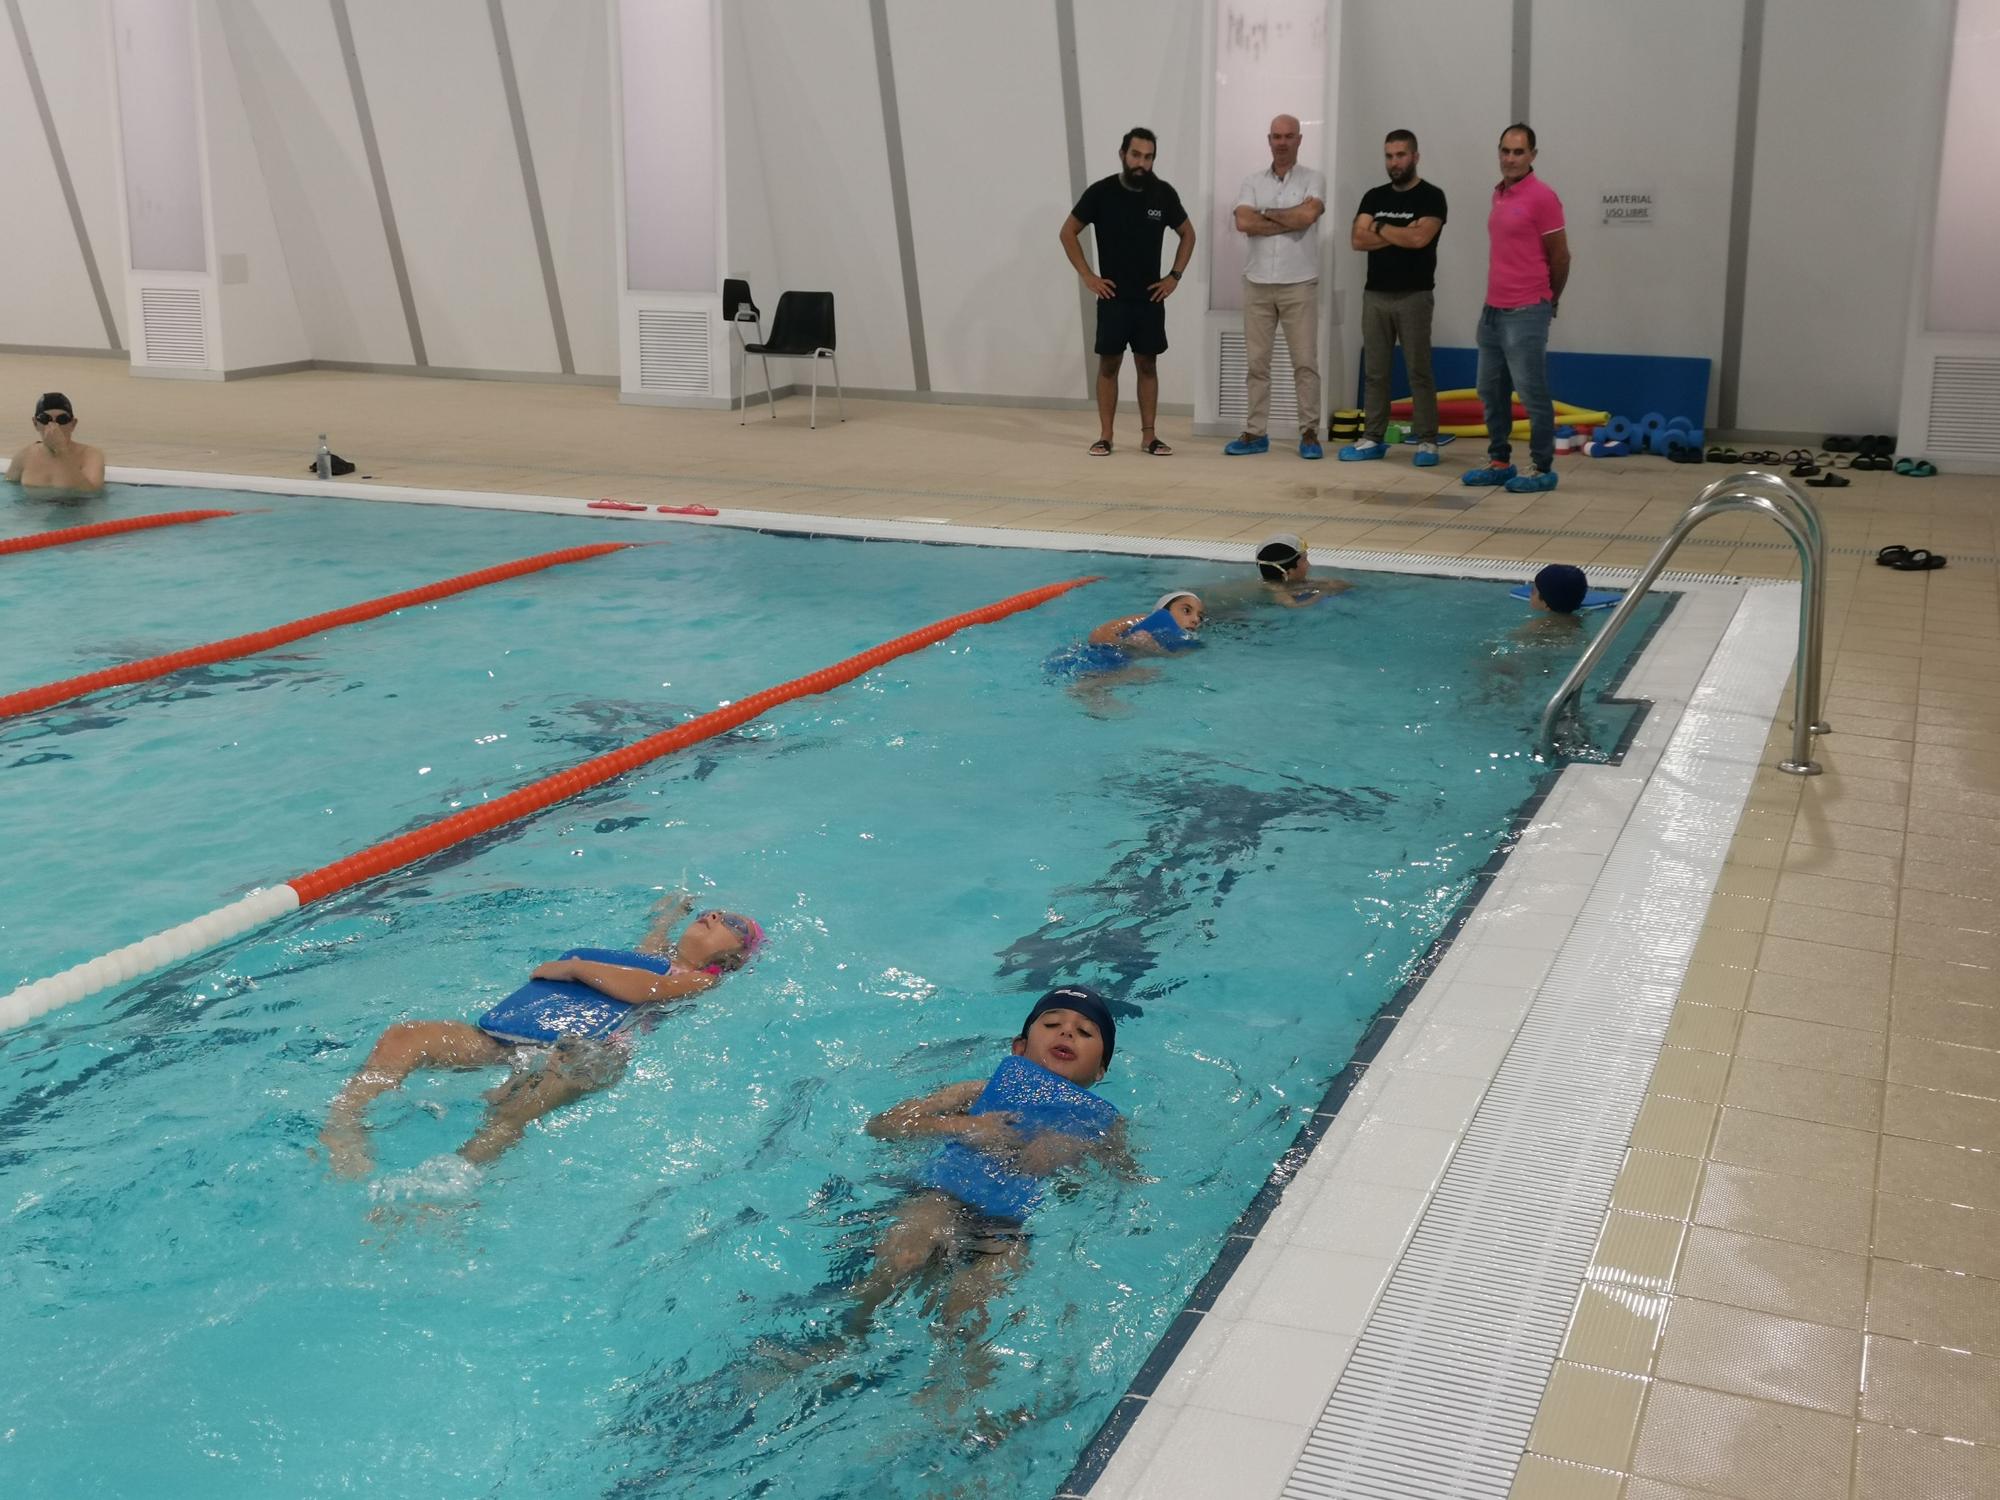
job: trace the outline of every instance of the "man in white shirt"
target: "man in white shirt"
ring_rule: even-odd
[[[1320,386],[1317,334],[1320,254],[1317,224],[1325,209],[1325,179],[1321,173],[1297,164],[1301,122],[1287,114],[1272,120],[1267,138],[1272,156],[1271,168],[1246,178],[1234,213],[1235,229],[1249,237],[1244,294],[1248,411],[1244,433],[1224,447],[1231,456],[1266,453],[1271,361],[1277,327],[1282,324],[1293,365],[1299,410],[1300,457],[1314,460],[1324,456],[1318,437]]]

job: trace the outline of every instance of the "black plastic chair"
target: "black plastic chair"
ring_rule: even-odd
[[[755,353],[765,358],[767,401],[771,404],[773,420],[777,418],[768,369],[768,357],[809,359],[813,370],[809,426],[816,428],[817,364],[822,357],[832,361],[841,419],[844,423],[844,394],[837,367],[834,296],[829,292],[787,291],[781,295],[774,314],[773,328],[768,339],[745,346],[747,353]]]
[[[761,313],[756,305],[748,281],[743,279],[726,278],[722,284],[723,316],[734,330],[737,347],[737,389],[739,406],[747,412],[747,341],[741,325],[747,322],[755,329],[757,341],[762,342]],[[769,383],[768,362],[765,363],[765,375],[768,389]]]

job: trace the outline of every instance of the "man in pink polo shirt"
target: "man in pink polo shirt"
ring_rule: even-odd
[[[1500,181],[1493,194],[1488,224],[1490,248],[1487,292],[1478,327],[1478,386],[1489,438],[1489,465],[1465,473],[1462,483],[1472,486],[1502,486],[1519,494],[1555,489],[1553,404],[1545,366],[1549,331],[1571,266],[1561,199],[1535,174],[1536,136],[1530,126],[1519,122],[1504,130],[1499,143]],[[1517,391],[1529,417],[1532,472],[1521,475],[1511,461],[1512,397]]]

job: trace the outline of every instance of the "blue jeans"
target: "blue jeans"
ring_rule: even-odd
[[[1477,389],[1482,402],[1489,439],[1488,453],[1495,462],[1508,463],[1511,457],[1512,395],[1518,392],[1530,423],[1529,452],[1536,469],[1553,470],[1555,449],[1553,403],[1546,371],[1546,352],[1553,311],[1551,302],[1543,301],[1526,307],[1507,309],[1483,306],[1477,329],[1478,366]]]

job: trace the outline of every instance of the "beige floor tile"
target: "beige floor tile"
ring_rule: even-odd
[[[1747,1009],[1760,1013],[1867,1031],[1888,1030],[1891,1004],[1887,983],[1859,979],[1849,982],[1837,979],[1802,978],[1786,974],[1760,971],[1753,977]]]
[[[1836,1415],[1660,1381],[1655,1381],[1643,1415],[1633,1463],[1635,1473],[1711,1493],[1754,1500],[1824,1500],[1845,1492],[1851,1467],[1852,1422]]]
[[[1990,1444],[2000,1443],[2000,1361],[1974,1353],[1870,1335],[1866,1339],[1866,1372],[1859,1413],[1865,1419],[1945,1437]]]
[[[1707,925],[1738,932],[1756,933],[1762,931],[1771,911],[1772,904],[1769,900],[1718,893],[1711,901],[1705,919]]]
[[[1723,1102],[1729,1106],[1863,1130],[1879,1130],[1882,1126],[1882,1085],[1878,1081],[1738,1057],[1732,1060]]]
[[[1618,1500],[1623,1474],[1563,1462],[1529,1453],[1524,1455],[1509,1493],[1509,1500]]]
[[[1645,1099],[1630,1139],[1632,1149],[1700,1158],[1706,1151],[1718,1111],[1713,1104],[1650,1093]]]
[[[1880,1256],[2000,1280],[2000,1214],[1948,1203],[1917,1199],[1886,1191],[1878,1197],[1875,1230],[1875,1251]]]
[[[1755,1398],[1843,1414],[1852,1413],[1861,1382],[1862,1333],[1675,1295],[1656,1364],[1659,1378]]]
[[[1742,1014],[1738,1009],[1697,1003],[1690,998],[1685,998],[1674,1007],[1665,1040],[1667,1046],[1726,1055],[1733,1049]]]
[[[1978,1004],[1991,1004],[1994,991],[1995,970],[1940,961],[1899,952],[1895,958],[1892,995],[1897,1000],[1908,997],[1963,1001]]]
[[[1902,919],[1937,927],[1957,928],[1986,933],[2000,932],[2000,900],[1956,895],[1927,890],[1906,888],[1898,911]]]
[[[1799,978],[1848,985],[1869,985],[1888,991],[1892,964],[1887,951],[1871,952],[1850,948],[1831,948],[1821,941],[1808,941],[1766,934],[1755,965],[1760,971],[1790,975]]]
[[[1853,1129],[1734,1108],[1723,1109],[1710,1152],[1711,1160],[1804,1179],[1859,1188],[1873,1188],[1879,1135],[1874,1131]]]
[[[1792,843],[1785,846],[1781,854],[1782,866],[1785,871],[1853,881],[1860,881],[1892,886],[1897,883],[1898,860],[1888,856],[1814,844]],[[1906,845],[1905,856],[1911,852]]]
[[[1742,1008],[1746,1001],[1753,975],[1750,969],[1703,963],[1690,963],[1683,981],[1681,998],[1684,1002],[1712,1007]]]
[[[1562,1358],[1576,1364],[1639,1376],[1649,1375],[1670,1301],[1664,1294],[1639,1290],[1628,1286],[1586,1281],[1580,1292],[1563,1347]]]
[[[1613,1189],[1612,1208],[1636,1214],[1683,1221],[1690,1216],[1702,1175],[1701,1163],[1693,1159],[1634,1149],[1628,1155]]]
[[[1675,1288],[1677,1294],[1828,1326],[1860,1329],[1866,1303],[1867,1261],[1860,1255],[1698,1226],[1690,1230]]]
[[[1729,1058],[1720,1052],[1702,1051],[1668,1045],[1663,1050],[1648,1085],[1649,1092],[1711,1104],[1721,1101],[1729,1070]]]
[[[1898,1260],[1878,1259],[1871,1264],[1866,1325],[1869,1332],[1924,1343],[1938,1344],[1989,1356],[2000,1355],[2000,1282],[1957,1272],[1913,1266]]]
[[[2000,934],[1921,924],[1904,919],[1897,922],[1896,951],[1937,962],[1952,963],[1986,969],[1989,994],[2000,994]]]
[[[1886,1035],[1751,1012],[1746,1015],[1739,1033],[1738,1055],[1764,1061],[1776,1062],[1874,1079],[1883,1077],[1886,1054]]]
[[[1558,1361],[1550,1378],[1543,1405],[1529,1439],[1529,1450],[1549,1457],[1621,1472],[1627,1467],[1647,1385],[1639,1379]]]
[[[1836,910],[1821,906],[1800,905],[1778,900],[1770,905],[1765,931],[1773,936],[1842,948],[1857,948],[1886,953],[1894,948],[1896,923],[1889,918]]]
[[[1686,1226],[1676,1219],[1651,1218],[1615,1210],[1608,1214],[1586,1276],[1607,1286],[1654,1291],[1664,1290],[1672,1278]]]
[[[1868,1422],[1859,1423],[1854,1482],[1854,1500],[1988,1500],[2000,1492],[2000,1448],[1972,1445]]]
[[[1896,895],[1893,886],[1833,879],[1787,870],[1778,875],[1774,896],[1775,901],[1823,908],[1877,918],[1894,918],[1897,913]]]
[[[1864,1254],[1868,1247],[1873,1194],[1864,1189],[1809,1181],[1713,1162],[1705,1169],[1693,1221],[1703,1226],[1790,1241],[1851,1254]]]
[[[1890,1134],[2000,1154],[2000,1101],[1893,1083],[1886,1084],[1882,1129]]]
[[[2000,1211],[2000,1156],[1960,1147],[1897,1136],[1883,1136],[1880,1157],[1881,1183],[1900,1194],[1952,1203],[1988,1211]]]
[[[1637,1475],[1628,1478],[1620,1500],[1716,1500],[1717,1491],[1698,1491]],[[1744,1500],[1744,1497],[1727,1497],[1727,1500]]]
[[[1899,1032],[1891,1036],[1887,1078],[1891,1082],[1951,1092],[1989,1100],[2000,1099],[2000,1053],[1991,1049],[1939,1041]],[[1963,1007],[1975,1011],[1984,1007]]]

